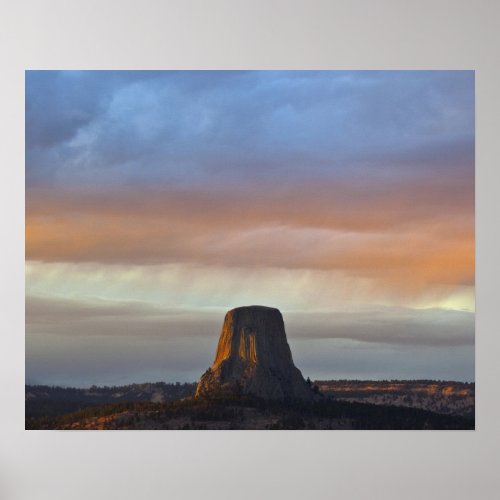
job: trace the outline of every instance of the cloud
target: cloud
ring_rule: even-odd
[[[349,72],[281,72],[265,71],[233,72],[26,72],[26,112],[27,134],[26,164],[28,184],[72,184],[84,182],[113,185],[133,182],[148,183],[212,184],[242,182],[257,178],[277,181],[284,177],[302,179],[335,175],[413,175],[436,165],[453,170],[457,165],[471,167],[474,155],[474,73],[465,71]]]
[[[98,262],[110,264],[153,264],[184,263],[236,267],[280,267],[292,269],[335,270],[384,282],[400,288],[421,290],[432,284],[471,285],[474,281],[474,241],[473,196],[470,187],[459,178],[447,181],[438,177],[431,182],[406,184],[394,182],[381,186],[340,183],[293,186],[247,186],[231,190],[124,189],[100,191],[31,189],[27,200],[26,221],[26,259],[50,262]]]
[[[92,262],[130,264],[190,263],[217,266],[333,270],[384,282],[386,286],[419,293],[432,284],[471,285],[474,280],[474,72],[447,71],[413,72],[109,72],[27,72],[26,258],[49,262]]]
[[[203,336],[210,332],[214,334],[220,326],[220,314],[205,311],[202,315],[197,309],[162,307],[135,301],[111,301],[91,299],[74,300],[27,296],[26,301],[26,323],[29,335],[57,335],[74,337],[79,336],[87,337],[102,336],[173,339],[182,339]]]
[[[380,344],[393,345],[446,346],[459,346],[474,345],[475,320],[474,313],[463,311],[455,311],[440,309],[380,308],[369,311],[297,314],[289,313],[289,334],[291,338],[330,339],[341,339]]]
[[[201,309],[154,306],[148,302],[85,299],[75,300],[28,296],[26,302],[26,379],[32,383],[85,386],[93,384],[121,384],[151,381],[196,381],[213,360],[225,309]],[[327,379],[336,378],[429,378],[463,380],[474,380],[474,333],[473,314],[454,311],[435,310],[413,310],[406,308],[374,308],[348,313],[283,311],[286,329],[294,360],[305,376]]]
[[[225,309],[176,308],[126,301],[73,300],[28,296],[26,302],[26,322],[28,335],[57,335],[65,337],[92,336],[132,337],[145,342],[150,338],[163,339],[181,339],[212,338],[215,347],[225,313]],[[340,339],[387,345],[452,346],[474,345],[474,313],[439,309],[417,309],[380,307],[375,309],[352,312],[283,312],[289,339]]]
[[[155,72],[32,71],[26,73],[26,145],[27,373],[55,382],[66,379],[118,382],[150,379],[194,380],[210,362],[224,311],[232,306],[263,302],[283,309],[289,337],[305,367],[320,367],[327,374],[387,375],[384,366],[398,366],[399,373],[429,375],[473,373],[473,315],[464,312],[436,310],[440,305],[473,309],[474,259],[474,73],[469,71],[305,71]],[[433,306],[427,310],[378,308],[374,305]],[[358,357],[358,346],[370,347],[370,355]],[[391,365],[395,353],[404,357]]]

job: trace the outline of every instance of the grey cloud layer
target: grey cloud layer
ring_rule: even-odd
[[[212,362],[225,309],[202,311],[162,308],[135,302],[122,302],[59,300],[28,296],[26,304],[27,321],[26,332],[26,379],[28,383],[38,383],[89,386],[93,384],[121,384],[145,381],[195,381]],[[417,311],[401,308],[380,308],[376,310],[353,313],[304,313],[284,311],[286,329],[295,362],[305,375],[314,378],[425,378],[474,380],[474,314],[455,311],[429,310]]]
[[[211,338],[215,347],[225,311],[221,309],[211,311],[163,308],[137,303],[88,302],[41,298],[28,296],[26,304],[26,322],[28,335],[55,335],[65,337],[113,336],[118,338],[133,337],[137,341],[154,338],[161,339],[181,339]],[[433,309],[417,310],[402,308],[380,308],[372,311],[345,313],[314,313],[283,312],[288,335],[292,339],[343,339],[369,343],[392,345],[445,346],[474,345],[474,314],[470,312]]]

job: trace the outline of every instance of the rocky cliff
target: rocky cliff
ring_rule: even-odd
[[[207,397],[220,394],[251,394],[266,399],[298,399],[313,400],[314,394],[302,376],[300,370],[295,367],[286,337],[282,315],[278,309],[261,306],[249,306],[233,309],[226,314],[219,341],[216,356],[212,366],[203,374],[197,387],[196,397]]]

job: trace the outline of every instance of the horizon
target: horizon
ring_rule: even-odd
[[[38,384],[40,383],[26,381],[24,386],[55,387],[65,389],[90,389],[93,387],[105,388],[122,387],[133,385],[149,385],[164,384],[168,385],[185,384],[194,385],[198,384],[199,380],[189,381],[169,381],[157,380],[155,381],[146,381],[132,382],[127,384],[115,385],[97,384],[81,386],[68,385],[56,384],[58,385],[46,384]],[[475,384],[475,381],[459,380],[423,379],[347,379],[338,378],[334,379],[311,379],[311,383],[320,382],[398,382],[402,383],[407,382],[411,383],[422,382],[448,383],[471,384]]]
[[[224,314],[238,304],[258,303],[281,309],[295,365],[311,380],[422,380],[475,381],[474,175],[474,71],[26,71],[26,380],[42,385],[128,385],[133,380],[197,380],[213,361]]]

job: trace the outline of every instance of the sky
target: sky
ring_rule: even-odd
[[[26,382],[81,386],[152,381],[195,381],[212,362],[225,311],[237,306],[257,304],[280,308],[295,363],[311,379],[355,378],[360,379],[425,378],[474,381],[474,71],[26,71]]]

